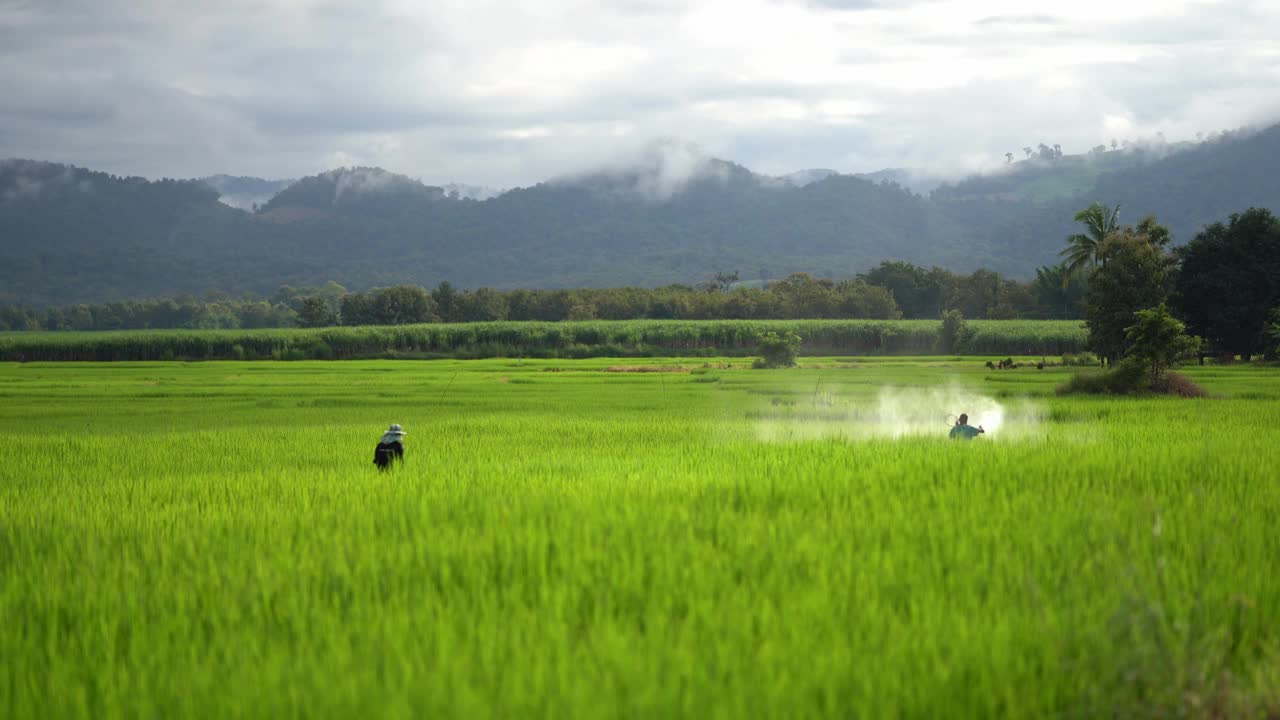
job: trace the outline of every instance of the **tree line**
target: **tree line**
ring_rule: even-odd
[[[1096,203],[1075,215],[1083,230],[1068,237],[1061,264],[1039,268],[1033,281],[1020,282],[983,268],[967,275],[890,260],[850,279],[836,280],[799,273],[765,284],[742,283],[737,272],[722,272],[697,285],[545,290],[460,289],[445,281],[431,289],[406,284],[353,292],[333,281],[319,287],[283,287],[270,298],[232,298],[223,294],[34,308],[11,305],[0,307],[0,330],[236,329],[520,321],[628,320],[937,319],[951,313],[969,319],[1086,319],[1090,347],[1102,357],[1117,360],[1133,346],[1128,331],[1141,311],[1165,307],[1203,340],[1206,352],[1250,358],[1259,353],[1273,354],[1280,339],[1280,222],[1268,209],[1252,208],[1205,227],[1190,243],[1172,249],[1169,229],[1150,216],[1131,226],[1119,224],[1120,208]]]
[[[1085,230],[1069,236],[1065,250],[1064,283],[1088,280],[1084,303],[1089,348],[1110,363],[1141,353],[1158,368],[1176,361],[1176,355],[1197,350],[1211,354],[1250,360],[1256,353],[1276,357],[1280,334],[1280,221],[1268,209],[1252,208],[1206,227],[1188,244],[1170,250],[1170,231],[1150,215],[1135,225],[1120,225],[1120,208],[1094,203],[1074,216]],[[1163,343],[1143,343],[1143,337],[1165,337]],[[1183,330],[1196,336],[1183,341]]]
[[[906,261],[888,261],[851,279],[835,280],[798,272],[769,283],[743,283],[736,272],[722,272],[697,285],[539,290],[461,289],[446,281],[430,289],[410,284],[352,292],[334,281],[320,287],[283,287],[269,298],[233,297],[216,291],[203,298],[190,296],[34,308],[11,305],[0,307],[0,330],[238,329],[356,325],[389,325],[444,322],[670,319],[685,320],[728,319],[936,319],[945,311],[956,310],[973,319],[1070,319],[1082,317],[1083,287],[1063,285],[1063,265],[1041,268],[1031,282],[1021,282],[984,268],[963,276],[939,267],[925,268]]]

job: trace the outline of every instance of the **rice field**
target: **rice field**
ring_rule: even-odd
[[[229,717],[1272,717],[1280,711],[1280,386],[1274,369],[1241,365],[1186,368],[1214,397],[1196,400],[1056,397],[1069,368],[987,370],[981,358],[826,358],[786,371],[752,370],[744,359],[674,359],[0,364],[0,717]],[[390,474],[373,469],[373,445],[392,421],[408,429],[406,462]],[[963,411],[989,432],[971,443],[946,441],[948,426]]]

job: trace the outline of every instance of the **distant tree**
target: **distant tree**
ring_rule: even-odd
[[[348,294],[342,298],[340,306],[340,319],[342,324],[350,326],[377,324],[374,314],[371,299],[367,293],[357,292]]]
[[[1193,332],[1203,337],[1216,348],[1250,359],[1254,353],[1266,350],[1268,345],[1264,334],[1270,311],[1280,304],[1280,221],[1267,209],[1251,208],[1242,213],[1230,215],[1227,224],[1212,223],[1178,252],[1181,262],[1175,284],[1175,306]]]
[[[978,319],[988,318],[999,301],[1002,279],[999,274],[987,269],[979,269],[970,275],[957,277],[949,307],[960,310],[966,317]]]
[[[1096,155],[1102,155],[1106,153],[1107,148],[1105,144],[1100,144],[1091,148],[1091,154]]]
[[[348,293],[347,288],[333,280],[329,280],[314,293],[326,300],[332,310],[338,310],[340,305],[341,298]]]
[[[1025,154],[1027,159],[1030,159],[1033,153],[1033,148],[1029,146],[1024,146],[1022,149]]]
[[[724,318],[733,319],[757,319],[774,318],[779,315],[777,296],[767,290],[759,288],[736,287],[727,295],[723,309]]]
[[[435,310],[440,319],[444,322],[457,322],[457,291],[449,281],[442,281],[431,293],[431,297],[435,304]]]
[[[92,312],[90,308],[87,304],[79,304],[68,309],[65,317],[67,329],[74,330],[89,330],[94,329]]]
[[[1082,317],[1084,299],[1087,289],[1087,276],[1080,275],[1078,280],[1069,284],[1066,281],[1067,275],[1065,263],[1061,263],[1053,266],[1043,266],[1036,269],[1036,278],[1029,284],[1029,291],[1034,299],[1035,309],[1034,314],[1039,317],[1049,319],[1069,319]]]
[[[1118,142],[1117,140],[1113,138],[1110,142],[1110,146],[1113,152],[1114,151],[1118,149]]]
[[[1036,317],[1037,311],[1036,297],[1028,284],[1001,278],[994,306],[988,309],[987,318],[992,319],[1015,319]]]
[[[1098,262],[1100,249],[1107,236],[1120,228],[1118,222],[1120,205],[1116,205],[1113,210],[1099,202],[1095,202],[1074,216],[1074,220],[1085,225],[1085,231],[1071,235],[1067,239],[1068,246],[1060,254],[1066,261],[1066,271],[1063,278],[1064,288],[1070,281],[1071,277]]]
[[[896,319],[902,316],[891,292],[885,288],[871,285],[861,280],[847,280],[837,283],[833,288],[835,297],[836,309],[835,316],[844,318],[867,319]]]
[[[370,292],[373,317],[376,324],[385,325],[420,323],[430,322],[435,319],[433,299],[422,287],[410,285],[399,285]]]
[[[331,308],[325,298],[318,296],[309,296],[302,299],[301,304],[297,312],[298,324],[303,327],[324,327],[338,324],[338,313]]]
[[[578,299],[568,308],[567,320],[576,321],[586,321],[596,319],[597,315],[596,309],[594,304],[584,299]]]
[[[1059,159],[1063,157],[1063,152],[1060,144],[1054,144],[1053,147],[1054,158]]]
[[[825,279],[816,279],[806,273],[793,273],[784,279],[770,284],[769,290],[779,297],[786,318],[828,318],[835,316],[836,299],[833,282]]]
[[[739,281],[739,272],[735,270],[731,272],[719,271],[710,279],[701,284],[700,287],[709,292],[728,292],[733,285]]]
[[[954,275],[940,268],[928,270],[904,261],[885,261],[869,271],[858,275],[858,279],[872,285],[886,288],[890,291],[903,316],[909,318],[937,318],[946,305],[955,283]]]
[[[505,294],[490,288],[480,288],[473,291],[465,291],[458,296],[454,304],[454,311],[457,321],[464,322],[488,322],[508,319],[509,307]]]
[[[1112,365],[1128,351],[1131,343],[1125,331],[1135,323],[1137,312],[1158,306],[1166,300],[1166,278],[1170,268],[1164,250],[1136,232],[1113,232],[1101,243],[1098,253],[1100,264],[1089,274],[1089,287],[1086,299],[1086,318],[1089,348]]]
[[[1011,152],[1006,152],[1005,154],[1006,160],[1006,164],[1007,164],[1011,163],[1014,157],[1013,153]]]
[[[38,330],[40,327],[33,311],[15,306],[0,307],[0,330],[17,331]]]
[[[239,327],[244,328],[263,328],[286,327],[300,323],[297,313],[287,306],[260,301],[261,302],[246,302],[239,307]],[[337,324],[338,318],[337,312],[332,312],[332,324]]]

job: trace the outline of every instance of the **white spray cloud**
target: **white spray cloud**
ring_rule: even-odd
[[[946,438],[962,413],[968,415],[968,425],[985,429],[984,441],[1027,440],[1042,436],[1039,430],[1044,417],[1043,409],[1028,399],[1000,400],[965,387],[953,385],[939,388],[883,388],[873,397],[844,398],[837,393],[817,392],[811,397],[772,403],[768,410],[756,413],[756,437],[763,441],[782,442],[838,437],[854,440],[884,438],[894,439],[918,437]]]
[[[1015,411],[996,399],[965,388],[952,386],[944,388],[909,388],[905,389],[885,388],[879,392],[871,426],[877,434],[893,437],[936,434],[949,431],[961,414],[966,414],[970,425],[983,428],[993,438],[1001,434],[1011,417],[1017,417],[1017,422],[1007,424],[1019,433],[1024,432],[1032,422],[1038,422],[1038,415],[1024,406]]]

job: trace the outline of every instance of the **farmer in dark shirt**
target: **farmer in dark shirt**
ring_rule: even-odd
[[[389,469],[394,462],[403,461],[404,451],[402,440],[405,433],[399,424],[392,424],[380,440],[375,450],[374,463],[380,470],[385,471]]]
[[[972,440],[980,434],[984,434],[985,432],[981,425],[976,428],[968,425],[968,418],[967,414],[960,414],[958,421],[949,433],[949,439],[955,439]]]

